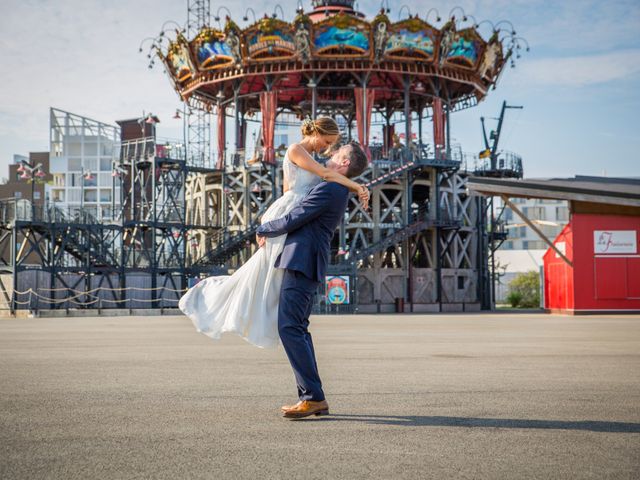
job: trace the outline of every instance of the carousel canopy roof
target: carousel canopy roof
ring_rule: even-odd
[[[244,29],[228,16],[223,28],[205,26],[190,40],[179,31],[166,50],[154,45],[178,94],[192,105],[206,109],[242,98],[244,111],[259,110],[258,94],[265,91],[277,91],[279,108],[301,114],[311,110],[311,90],[316,89],[316,101],[319,106],[351,109],[354,87],[364,87],[374,91],[374,108],[385,113],[403,109],[403,92],[408,88],[412,104],[420,108],[430,105],[434,97],[440,97],[452,108],[461,103],[472,105],[482,99],[496,82],[507,61],[520,44],[512,28],[508,31],[494,27],[487,40],[480,35],[477,24],[465,15],[459,20],[453,15],[439,28],[428,22],[430,11],[422,17],[416,14],[392,23],[384,9],[370,21],[353,8],[354,2],[349,0],[313,0],[314,9],[307,14],[300,8],[291,22],[265,15]]]

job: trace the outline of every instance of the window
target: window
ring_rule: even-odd
[[[112,142],[103,140],[103,141],[100,145],[102,155],[111,155],[113,148]]]
[[[111,190],[100,189],[100,202],[110,202],[112,197],[112,193]]]
[[[525,216],[532,220],[534,219],[543,220],[545,219],[545,208],[543,207],[523,207],[523,212]]]
[[[102,218],[105,219],[111,219],[111,208],[109,207],[102,207],[101,211],[102,213]]]
[[[81,191],[78,187],[78,189],[70,189],[67,194],[68,196],[68,200],[66,200],[70,203],[80,203],[81,199]]]
[[[97,175],[98,174],[92,173],[90,177],[88,178],[85,177],[84,182],[84,186],[87,187],[93,187],[97,186]]]
[[[84,166],[85,172],[89,171],[93,173],[96,173],[98,169],[98,160],[96,159],[89,159],[85,158],[83,164],[84,162]]]
[[[558,226],[548,225],[541,225],[543,226],[539,226],[539,227],[545,236],[546,236],[552,240],[558,235],[562,227]]]
[[[87,202],[97,202],[97,190],[93,189],[89,189],[84,191],[84,201]]]
[[[457,287],[459,290],[464,289],[464,276],[457,276]]]
[[[69,158],[68,159],[68,171],[80,171],[81,169],[81,158],[79,157],[71,157]]]
[[[84,155],[87,156],[94,156],[98,155],[98,144],[94,142],[85,142],[84,147]]]
[[[112,159],[109,157],[101,157],[100,160],[100,170],[103,171],[108,171],[110,172],[112,168]]]
[[[556,207],[556,217],[557,221],[562,222],[568,222],[569,220],[569,209],[565,206],[561,206],[563,207]]]
[[[523,241],[523,249],[528,250],[546,249],[547,245],[544,241],[540,240],[532,240],[528,241]]]
[[[68,141],[66,151],[68,156],[78,156],[82,155],[81,143],[79,141],[75,142]]]
[[[65,174],[54,174],[54,178],[53,178],[55,187],[56,186],[65,186]]]
[[[111,187],[113,183],[113,178],[110,173],[100,173],[98,174],[99,180],[99,186],[104,187]]]
[[[52,197],[54,202],[64,202],[65,200],[65,191],[63,190],[52,190]]]

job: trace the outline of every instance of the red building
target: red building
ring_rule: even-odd
[[[553,242],[572,261],[573,267],[568,264],[551,248],[544,255],[544,286],[545,308],[554,311],[573,313],[604,311],[640,311],[640,253],[637,248],[640,243],[640,216],[635,216],[608,214],[572,214],[570,222]]]
[[[640,179],[624,179],[579,176],[572,179],[531,180],[477,179],[470,180],[470,188],[481,193],[499,195],[528,223],[527,218],[510,204],[509,197],[548,198],[568,201],[570,208],[570,221],[553,242],[538,231],[539,236],[551,246],[544,256],[544,307],[550,311],[573,314],[603,312],[640,312],[640,188]]]

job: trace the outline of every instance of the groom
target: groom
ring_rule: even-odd
[[[344,215],[348,201],[349,189],[337,183],[323,182],[313,188],[300,204],[284,217],[263,224],[257,229],[258,242],[261,247],[264,243],[264,237],[273,237],[288,234],[283,250],[276,260],[275,267],[284,269],[284,276],[279,300],[278,327],[281,340],[294,372],[300,401],[296,405],[282,407],[284,418],[300,418],[312,415],[325,415],[329,413],[329,408],[322,389],[311,336],[308,329],[314,295],[323,279],[329,258],[330,244],[334,232]],[[368,165],[366,155],[359,145],[351,143],[341,147],[327,163],[327,167],[351,178],[360,175]]]

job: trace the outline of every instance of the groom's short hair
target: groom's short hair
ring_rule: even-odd
[[[351,178],[359,176],[365,170],[368,165],[368,160],[367,156],[365,152],[359,143],[355,142],[349,142],[347,145],[351,146],[352,148],[350,156],[350,162],[346,174],[347,177]]]

